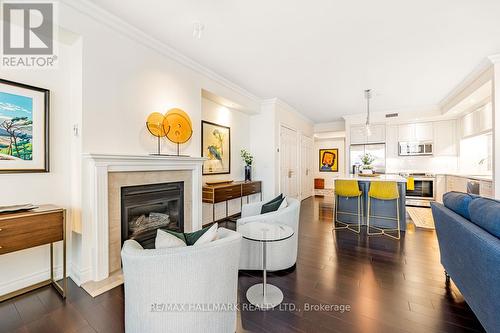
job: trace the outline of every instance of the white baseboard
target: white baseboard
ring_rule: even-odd
[[[84,283],[90,281],[90,267],[89,267],[82,269],[75,265],[72,265],[70,271],[69,270],[69,275],[74,282],[79,286],[80,286]]]
[[[9,293],[35,284],[46,280],[50,278],[50,272],[49,268],[43,270],[26,275],[11,281],[5,282],[0,284],[0,295],[4,295]],[[56,279],[61,279],[63,274],[62,264],[58,266],[54,267],[54,274]]]

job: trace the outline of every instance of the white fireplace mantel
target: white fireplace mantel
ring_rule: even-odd
[[[205,158],[195,157],[138,155],[90,154],[83,154],[82,219],[82,240],[81,245],[82,265],[89,267],[87,276],[82,278],[82,283],[90,280],[99,281],[109,277],[109,238],[108,229],[109,225],[108,212],[108,173],[113,172],[158,171],[191,171],[192,188],[184,191],[191,190],[192,200],[192,225],[189,231],[199,230],[202,226],[202,165]]]

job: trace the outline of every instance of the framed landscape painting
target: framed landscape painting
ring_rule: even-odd
[[[48,147],[49,125],[49,90],[0,79],[0,173],[31,172],[49,172],[49,151]]]
[[[231,169],[230,160],[230,128],[228,127],[205,121],[202,121],[202,157],[206,157],[207,159],[203,164],[203,175],[224,174],[229,174]]]
[[[322,172],[338,172],[338,149],[320,149],[319,152],[319,171]]]

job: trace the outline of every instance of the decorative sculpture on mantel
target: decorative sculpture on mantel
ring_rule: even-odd
[[[146,125],[150,133],[158,139],[157,152],[151,155],[164,156],[180,156],[180,144],[189,141],[193,133],[191,120],[187,114],[182,110],[177,108],[172,108],[164,115],[157,112],[150,114],[147,119]],[[161,137],[167,137],[172,142],[177,144],[177,155],[161,154]]]

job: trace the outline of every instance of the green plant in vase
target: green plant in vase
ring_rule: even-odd
[[[362,173],[367,174],[372,174],[373,172],[373,167],[371,164],[375,161],[375,157],[371,154],[370,153],[366,153],[362,155],[360,159],[362,163],[361,170]]]
[[[253,156],[251,153],[244,149],[243,148],[240,152],[242,159],[245,163],[245,181],[251,181],[251,166],[253,162]]]

